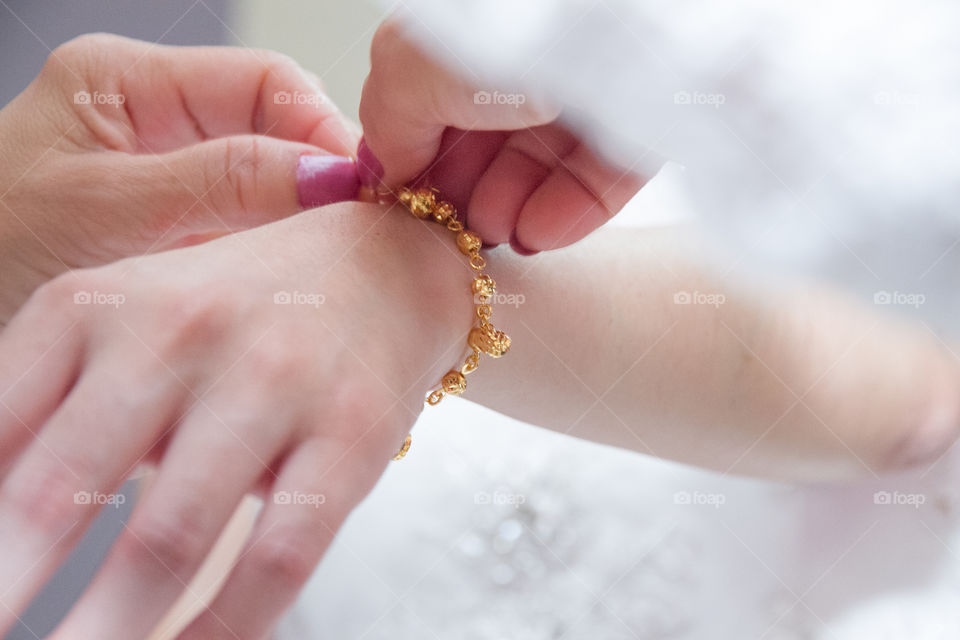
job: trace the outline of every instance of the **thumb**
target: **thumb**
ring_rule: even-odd
[[[143,187],[137,198],[153,228],[172,229],[193,233],[235,231],[253,227],[294,214],[304,209],[355,198],[359,185],[355,162],[350,158],[329,154],[310,145],[257,135],[242,135],[206,141],[164,154],[133,156],[138,173],[137,183]]]
[[[440,64],[414,44],[400,13],[384,22],[374,36],[371,48],[371,70],[364,84],[359,112],[364,134],[357,157],[363,187],[394,187],[408,182],[428,169],[437,156],[445,128],[452,127],[465,130],[506,131],[523,129],[548,123],[557,118],[560,109],[536,103],[532,97],[524,94],[502,94],[479,87],[477,75],[467,68],[454,69]],[[510,100],[498,100],[501,95]]]

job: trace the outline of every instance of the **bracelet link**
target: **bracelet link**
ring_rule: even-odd
[[[459,370],[453,369],[443,376],[439,388],[430,392],[425,401],[432,406],[438,404],[445,395],[461,395],[466,389],[467,383],[466,376],[478,368],[481,352],[498,359],[509,351],[512,342],[507,334],[494,328],[490,321],[493,311],[491,303],[496,292],[496,283],[490,276],[482,273],[486,266],[486,260],[479,252],[483,244],[481,237],[476,233],[465,229],[463,223],[457,219],[457,212],[451,203],[439,200],[437,190],[428,188],[415,189],[403,188],[397,193],[397,200],[406,206],[413,216],[423,220],[432,220],[443,225],[456,235],[456,243],[459,251],[469,257],[469,265],[476,273],[471,282],[471,289],[475,297],[477,321],[468,336],[467,342],[472,352],[465,359]],[[409,449],[412,438],[408,435],[394,460],[402,459]]]

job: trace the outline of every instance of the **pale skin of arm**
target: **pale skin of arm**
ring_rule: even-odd
[[[484,357],[481,368],[470,376],[465,398],[536,425],[586,439],[740,475],[815,482],[867,478],[908,466],[934,463],[955,438],[960,377],[955,357],[931,333],[875,314],[835,294],[809,287],[770,293],[738,289],[720,282],[709,266],[693,258],[705,249],[685,227],[600,231],[575,246],[529,259],[501,249],[486,254],[501,294],[524,297],[522,305],[497,304],[493,320],[514,338],[510,353],[497,361]],[[210,594],[206,586],[223,578],[254,521],[249,503],[240,510],[203,571],[154,637],[174,637],[193,611],[204,608],[194,594]],[[418,251],[436,250],[437,268],[423,282],[441,295],[435,301],[456,306],[456,290],[469,282],[470,273],[438,227],[427,227],[439,240],[418,246]],[[721,306],[674,304],[677,291],[723,293],[725,300]],[[359,211],[373,206],[350,204]]]
[[[351,203],[324,208],[207,244],[61,276],[35,294],[0,336],[0,366],[10,414],[4,425],[8,443],[0,528],[5,556],[0,569],[20,582],[5,604],[18,611],[60,562],[94,511],[72,497],[79,488],[109,493],[147,448],[161,456],[158,473],[97,577],[53,637],[140,637],[177,600],[241,498],[266,477],[273,490],[327,495],[322,509],[267,501],[248,544],[216,597],[182,638],[260,637],[295,597],[345,517],[374,484],[418,414],[427,391],[458,358],[471,322],[470,270],[448,234],[397,209]],[[524,293],[523,306],[496,305],[494,320],[514,335],[512,353],[471,375],[466,397],[529,421],[583,437],[716,468],[780,478],[830,480],[931,460],[953,438],[953,415],[942,429],[918,428],[937,410],[954,407],[957,377],[951,359],[929,334],[887,324],[829,298],[786,296],[784,305],[730,292],[721,308],[672,304],[675,291],[717,291],[705,268],[684,257],[690,232],[680,230],[598,233],[575,247],[532,260],[493,250],[487,258],[502,293]],[[272,304],[277,290],[323,292],[328,303],[319,307]],[[122,292],[129,302],[117,307],[73,304],[76,290]],[[797,411],[776,422],[795,400],[779,381],[803,392],[820,379],[806,401],[814,412]],[[612,412],[581,415],[595,399],[582,383],[601,394],[623,375],[604,400]],[[73,374],[79,381],[65,398],[54,387]],[[170,442],[161,452],[152,447],[159,432]],[[212,387],[202,407],[188,400]],[[121,388],[113,380],[135,375],[137,382]],[[276,458],[277,471],[265,473],[263,465]],[[73,467],[91,475],[82,479],[66,472]]]
[[[808,286],[776,292],[738,288],[711,275],[711,266],[693,258],[704,250],[690,229],[601,230],[575,246],[526,259],[498,249],[489,258],[501,293],[524,295],[522,305],[498,304],[494,318],[515,339],[510,354],[496,362],[488,360],[470,379],[466,398],[525,421],[578,437],[721,471],[785,480],[826,481],[868,477],[907,466],[933,463],[953,441],[960,418],[960,371],[955,356],[929,331],[882,317],[834,293]],[[724,294],[724,305],[674,304],[674,294],[684,291]]]

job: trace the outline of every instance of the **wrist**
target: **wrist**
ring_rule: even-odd
[[[466,257],[458,251],[454,236],[441,227],[415,218],[400,205],[389,206],[351,202],[333,205],[300,214],[296,222],[303,230],[295,236],[308,242],[303,245],[322,280],[321,286],[326,290],[346,288],[352,304],[361,309],[371,309],[389,319],[388,335],[375,337],[384,341],[383,348],[401,352],[396,371],[388,372],[384,379],[412,410],[420,411],[427,393],[450,368],[458,368],[467,352],[467,336],[474,323],[475,311],[471,289],[473,274]],[[355,324],[364,325],[374,320],[360,317]]]

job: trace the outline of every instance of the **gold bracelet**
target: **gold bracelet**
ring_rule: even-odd
[[[491,322],[492,310],[491,302],[495,293],[495,280],[482,272],[486,267],[486,260],[479,253],[483,243],[479,235],[466,229],[458,219],[453,204],[437,199],[437,190],[424,188],[413,190],[402,188],[396,197],[417,218],[437,222],[456,234],[456,243],[459,250],[469,257],[469,265],[475,272],[471,287],[476,303],[476,324],[470,331],[467,342],[471,351],[460,368],[451,370],[444,375],[438,388],[427,395],[425,402],[430,405],[437,405],[445,395],[461,395],[466,389],[466,376],[478,368],[481,352],[497,359],[508,352],[512,341],[505,333],[494,328]],[[402,446],[393,459],[401,460],[410,449],[411,437],[408,433]]]

